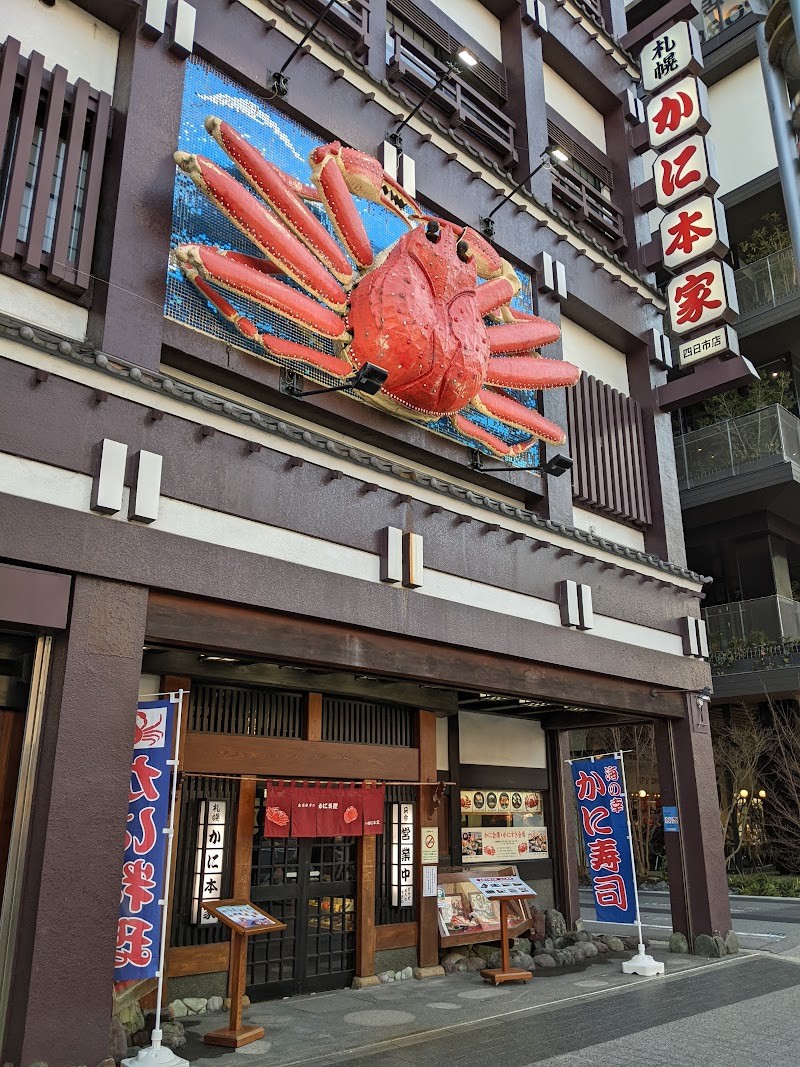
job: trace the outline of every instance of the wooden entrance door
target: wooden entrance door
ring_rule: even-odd
[[[257,830],[254,842],[251,890],[251,900],[288,925],[287,929],[278,934],[252,936],[248,943],[247,992],[252,1000],[334,989],[349,985],[355,973],[357,839],[353,837],[303,839],[263,838]]]

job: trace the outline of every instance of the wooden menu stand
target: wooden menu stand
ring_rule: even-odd
[[[200,902],[202,907],[231,929],[231,943],[229,973],[229,989],[231,1004],[228,1027],[206,1033],[203,1039],[206,1044],[237,1048],[262,1038],[265,1034],[264,1027],[242,1025],[242,999],[245,988],[248,938],[253,935],[280,931],[286,929],[286,925],[246,900]],[[245,925],[248,913],[254,921],[254,925]],[[258,917],[264,918],[264,922],[258,923]]]
[[[533,899],[537,894],[531,893],[499,898],[500,910],[500,924],[502,933],[501,942],[501,968],[485,968],[479,972],[486,983],[491,983],[497,985],[511,981],[522,981],[527,983],[533,976],[532,972],[519,968],[511,967],[510,960],[508,925],[508,903],[528,899]]]

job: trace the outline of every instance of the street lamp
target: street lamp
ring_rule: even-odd
[[[285,72],[289,66],[300,52],[319,24],[323,20],[335,3],[349,4],[351,0],[328,0],[328,2],[311,25],[278,71],[272,72],[270,88],[273,96],[287,97],[288,91],[288,77]]]
[[[648,794],[646,790],[642,789],[640,789],[638,794],[640,798],[646,798]]]
[[[394,131],[386,134],[386,140],[399,150],[402,150],[402,140],[401,131],[441,86],[451,74],[458,70],[462,70],[474,67],[478,64],[477,58],[465,48],[461,48],[450,60],[441,75],[422,98]]]
[[[741,789],[739,792],[739,796],[742,800],[746,800],[748,798],[749,794],[748,790],[746,789]]]
[[[494,237],[495,229],[493,217],[498,210],[531,179],[543,169],[551,169],[553,161],[564,163],[569,162],[570,157],[564,150],[557,146],[550,146],[540,155],[540,163],[508,193],[498,203],[487,216],[480,218],[481,233],[490,240]]]

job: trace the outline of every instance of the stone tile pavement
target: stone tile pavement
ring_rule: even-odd
[[[607,1065],[657,1067],[797,1067],[800,1060],[800,961],[751,953],[716,961],[658,953],[652,954],[667,961],[667,977],[646,979],[621,974],[619,960],[593,964],[582,972],[535,979],[527,985],[485,986],[475,974],[458,974],[439,979],[405,982],[358,991],[350,990],[255,1004],[245,1012],[245,1020],[266,1027],[264,1039],[233,1052],[202,1044],[202,1034],[225,1024],[225,1015],[185,1018],[187,1045],[179,1052],[198,1067],[326,1067],[341,1064],[363,1067],[517,1067],[598,1067]]]

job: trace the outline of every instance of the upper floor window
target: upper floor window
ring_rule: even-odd
[[[29,274],[38,272],[48,280],[78,294],[88,288],[110,109],[110,95],[93,89],[83,78],[70,85],[64,67],[45,70],[43,57],[34,51],[28,60],[21,57],[19,41],[9,37],[3,47],[0,75],[0,256],[11,273],[19,266]]]
[[[751,11],[750,3],[746,0],[702,0],[701,13],[702,20],[701,33],[705,40],[709,40],[736,23]]]

